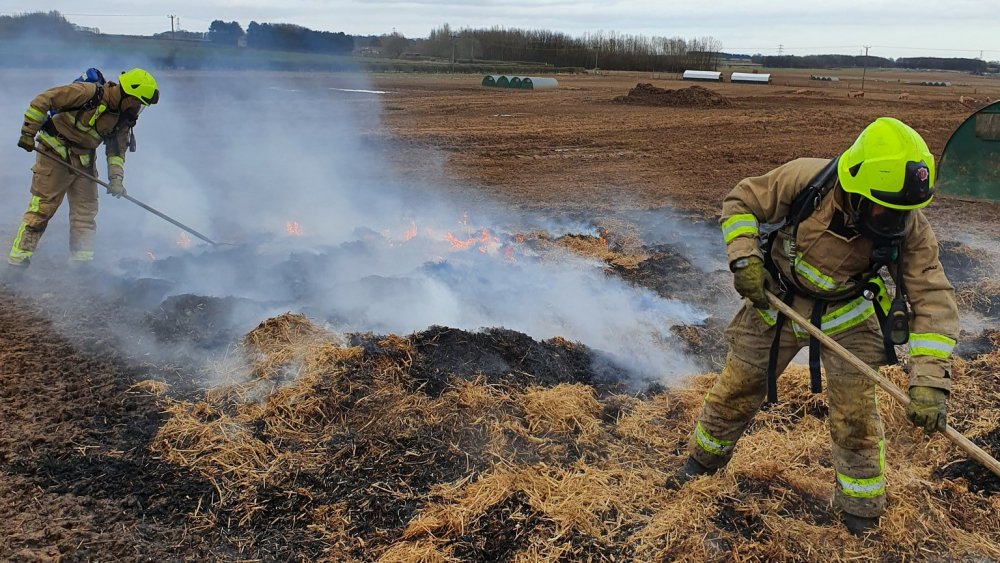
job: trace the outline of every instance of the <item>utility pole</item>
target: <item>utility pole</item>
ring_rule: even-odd
[[[783,54],[783,44],[779,44],[778,51],[778,56],[782,56]]]
[[[171,39],[175,39],[175,32],[174,21],[177,16],[175,15],[170,15],[166,16],[171,20]]]
[[[861,90],[863,93],[864,88],[866,73],[868,53],[870,46],[864,46],[865,52],[863,62],[863,71],[861,85]]]

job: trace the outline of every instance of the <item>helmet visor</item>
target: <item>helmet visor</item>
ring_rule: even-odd
[[[860,230],[865,237],[876,242],[898,239],[904,235],[908,215],[908,211],[889,208],[866,199],[863,199],[860,214]]]
[[[144,106],[155,105],[159,100],[159,90],[155,89],[151,96],[146,96],[138,94],[133,94]]]
[[[923,161],[917,162],[910,161],[906,163],[902,189],[894,192],[871,189],[872,198],[893,207],[908,208],[920,207],[929,202],[933,195],[931,172],[929,168]]]

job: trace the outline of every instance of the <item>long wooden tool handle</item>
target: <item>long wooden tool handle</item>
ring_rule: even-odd
[[[34,151],[35,153],[44,157],[52,161],[60,164],[68,168],[74,173],[91,180],[104,187],[110,189],[110,185],[91,174],[74,166],[66,161],[59,159],[36,147]]]
[[[872,380],[904,407],[910,403],[909,396],[893,383],[854,355],[799,314],[791,307],[770,292],[766,292],[769,303],[799,325],[824,346],[831,350]],[[1000,462],[956,430],[948,425],[943,433],[947,438],[1000,478]]]
[[[204,235],[157,210],[135,198],[126,194],[122,194],[124,198],[163,219],[195,236],[200,239],[213,245],[219,244]],[[91,180],[104,187],[110,190],[110,185],[95,176],[73,166],[69,163],[59,159],[43,151],[36,148],[34,152],[52,161],[67,167],[74,173]]]

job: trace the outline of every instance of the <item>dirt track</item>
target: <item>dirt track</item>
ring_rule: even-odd
[[[449,188],[471,198],[495,198],[512,207],[582,212],[597,215],[611,211],[657,209],[672,206],[714,217],[723,194],[742,177],[763,171],[798,156],[833,156],[873,117],[892,114],[912,124],[939,154],[953,128],[970,112],[969,108],[937,92],[917,93],[902,101],[885,85],[866,99],[848,99],[844,91],[794,83],[765,87],[732,85],[710,86],[732,102],[726,107],[652,107],[612,103],[640,81],[666,88],[683,87],[679,82],[637,76],[562,77],[558,91],[518,92],[481,89],[475,76],[375,76],[376,86],[394,92],[385,98],[387,131],[371,131],[370,136],[397,138],[402,149],[391,157],[430,179],[438,173],[425,155],[443,150],[446,175],[456,180]],[[0,286],[0,558],[16,560],[106,560],[235,559],[240,542],[190,516],[217,500],[210,480],[159,460],[148,447],[165,419],[161,400],[136,383],[151,378],[168,379],[172,376],[121,349],[122,344],[102,333],[122,315],[142,315],[122,308],[115,297],[87,295],[101,313],[78,319],[70,307],[58,332],[39,310],[67,304],[37,291],[25,296]],[[930,214],[942,239],[995,228],[997,207],[943,200]]]

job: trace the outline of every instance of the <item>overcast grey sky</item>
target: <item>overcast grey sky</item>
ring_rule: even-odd
[[[633,34],[690,37],[711,35],[721,40],[727,52],[775,54],[782,44],[784,52],[794,54],[827,53],[860,53],[863,45],[871,45],[873,56],[962,56],[1000,59],[1000,11],[995,0],[826,0],[724,0],[675,3],[660,1],[485,0],[478,2],[454,0],[174,0],[151,2],[132,0],[105,0],[89,3],[76,0],[2,0],[2,13],[59,10],[76,24],[99,28],[102,32],[148,34],[170,29],[169,13],[177,15],[184,30],[205,31],[213,19],[236,20],[246,27],[249,21],[295,23],[314,29],[359,34],[383,34],[396,30],[409,37],[426,37],[432,28],[448,22],[453,28],[502,26],[554,30],[574,35],[602,30]]]

